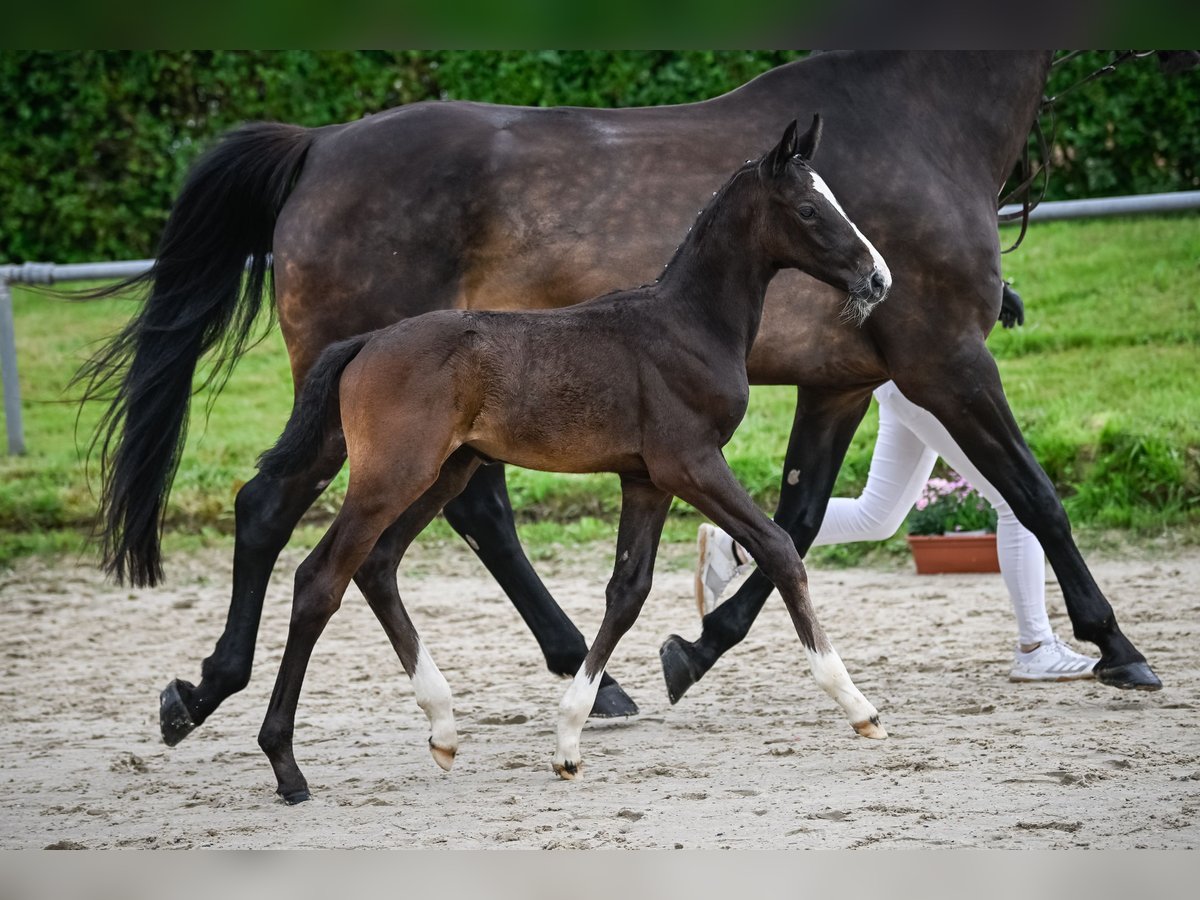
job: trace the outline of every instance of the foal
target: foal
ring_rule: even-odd
[[[774,150],[740,168],[705,208],[657,282],[560,310],[532,312],[436,311],[329,347],[312,369],[282,437],[259,463],[268,475],[283,476],[305,468],[337,434],[338,410],[351,470],[345,502],[327,534],[298,569],[287,645],[259,740],[277,775],[279,792],[290,804],[309,799],[307,784],[293,757],[294,713],[310,652],[352,577],[376,588],[365,592],[414,685],[416,700],[431,721],[430,751],[441,768],[450,769],[457,747],[449,687],[421,643],[402,605],[391,569],[361,568],[377,542],[388,542],[399,555],[482,463],[498,460],[534,469],[565,472],[615,472],[621,476],[622,502],[614,571],[606,591],[606,610],[595,641],[560,704],[553,770],[568,780],[580,769],[579,737],[607,662],[619,638],[632,626],[649,591],[657,546],[673,494],[693,505],[740,541],[781,592],[818,683],[843,709],[859,735],[886,738],[875,709],[856,688],[811,610],[805,570],[791,539],[756,507],[729,469],[720,451],[743,417],[748,400],[746,359],[760,322],[767,285],[780,268],[798,268],[848,293],[846,314],[861,321],[888,292],[892,276],[876,250],[849,220],[809,162],[821,135],[816,118],[801,138],[793,121]]]

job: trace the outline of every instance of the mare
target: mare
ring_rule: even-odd
[[[772,151],[740,167],[702,212],[657,282],[554,311],[435,311],[328,347],[313,366],[282,437],[261,459],[260,470],[280,479],[309,469],[328,441],[344,439],[351,473],[345,501],[326,535],[297,570],[288,638],[259,742],[274,767],[280,795],[291,804],[309,799],[308,787],[292,753],[295,713],[309,655],[352,578],[358,582],[402,662],[431,725],[430,749],[438,765],[449,770],[458,747],[449,688],[403,610],[392,563],[483,462],[496,460],[548,471],[619,473],[622,501],[615,562],[600,630],[559,707],[554,771],[569,780],[581,769],[580,732],[594,702],[603,670],[619,639],[632,627],[650,590],[655,556],[672,495],[681,497],[747,542],[784,598],[818,684],[842,707],[858,734],[886,738],[875,708],[858,692],[812,611],[803,563],[789,535],[760,511],[729,470],[721,451],[744,415],[750,394],[745,362],[760,324],[768,284],[781,268],[799,268],[845,296],[849,317],[861,322],[886,295],[892,276],[877,251],[845,215],[810,162],[822,132],[817,115],[809,131],[799,138],[793,121]],[[388,545],[385,566],[364,565],[379,540]]]
[[[1099,680],[1110,685],[1153,689],[1160,682],[1118,625],[1113,610],[1076,548],[1061,502],[1021,436],[984,339],[996,321],[1002,287],[995,201],[1037,115],[1052,56],[1050,52],[946,53],[830,52],[779,67],[725,95],[692,105],[635,109],[530,109],[457,102],[419,103],[325,129],[260,123],[235,130],[196,163],[168,219],[142,312],[80,372],[92,395],[111,393],[111,406],[98,434],[104,464],[101,527],[108,571],[145,586],[162,577],[159,539],[167,495],[182,449],[196,360],[211,350],[222,373],[236,360],[259,312],[273,253],[274,298],[297,386],[328,344],[432,309],[561,307],[619,286],[651,280],[719,179],[774,138],[783,122],[820,109],[830,130],[822,173],[848,211],[891,262],[896,281],[888,304],[859,329],[841,321],[838,292],[800,273],[786,270],[772,284],[748,365],[751,383],[797,385],[797,405],[775,517],[804,554],[818,529],[841,462],[875,386],[892,378],[909,398],[934,413],[1042,544],[1061,586],[1076,637],[1100,646]],[[227,624],[196,685],[176,679],[163,691],[160,721],[165,742],[177,743],[249,680],[262,602],[274,563],[296,523],[343,463],[340,446],[332,445],[308,470],[278,479],[260,471],[237,494],[232,593]],[[501,465],[480,467],[444,513],[497,579],[535,635],[552,672],[573,674],[587,653],[584,640],[539,581],[518,543]],[[706,619],[698,641],[670,638],[662,655],[671,700],[676,700],[746,633],[773,586],[758,572]],[[596,701],[598,714],[630,714],[635,705],[607,676]]]

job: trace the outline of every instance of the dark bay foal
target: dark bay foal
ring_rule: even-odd
[[[292,619],[281,666],[259,741],[274,767],[283,799],[296,803],[310,796],[292,750],[295,711],[310,652],[352,577],[359,582],[413,682],[417,702],[430,718],[432,755],[443,769],[450,769],[457,747],[449,687],[418,638],[398,595],[391,565],[372,565],[367,558],[379,541],[393,550],[370,559],[395,559],[481,465],[493,459],[546,471],[619,473],[623,493],[614,572],[606,590],[606,609],[598,635],[560,705],[554,771],[572,779],[580,769],[579,737],[613,647],[634,622],[649,591],[657,546],[673,494],[694,505],[745,545],[782,594],[818,684],[841,706],[859,735],[885,738],[876,710],[857,689],[812,612],[803,562],[787,533],[759,511],[732,474],[720,452],[745,413],[748,397],[746,359],[761,321],[766,285],[783,267],[800,269],[848,294],[846,313],[861,322],[888,291],[892,278],[880,255],[848,218],[809,162],[820,136],[820,117],[801,138],[793,122],[773,151],[740,167],[704,210],[657,282],[560,310],[536,312],[437,311],[331,346],[315,364],[279,443],[259,463],[265,473],[278,478],[302,470],[333,441],[344,438],[351,474],[345,502],[329,531],[297,571]]]

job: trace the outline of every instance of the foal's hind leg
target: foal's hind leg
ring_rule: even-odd
[[[887,736],[875,708],[852,683],[843,663],[826,636],[811,605],[805,568],[791,539],[786,532],[762,513],[735,478],[719,453],[678,469],[674,467],[662,483],[714,521],[744,546],[770,580],[780,591],[806,652],[814,678],[820,687],[843,709],[856,732],[868,738],[883,738]]]
[[[473,450],[463,447],[446,461],[437,481],[384,532],[354,578],[384,629],[414,687],[415,699],[429,719],[431,731],[429,746],[435,762],[445,771],[451,769],[458,745],[449,686],[426,650],[404,608],[397,586],[396,569],[409,545],[437,514],[447,500],[459,493],[480,462]]]
[[[389,472],[352,471],[346,499],[330,530],[297,570],[291,623],[279,671],[258,741],[273,766],[278,782],[277,792],[290,804],[309,799],[308,785],[295,760],[292,746],[296,707],[311,652],[330,617],[339,608],[345,589],[385,529],[437,479],[437,460],[417,460]],[[379,442],[379,449],[391,446],[387,441]]]
[[[583,636],[554,600],[532,567],[518,539],[505,484],[504,466],[496,464],[478,468],[459,496],[448,502],[444,511],[447,521],[468,543],[505,592],[537,640],[550,671],[560,675],[574,675],[582,664],[588,649]],[[604,673],[591,714],[595,719],[638,715],[638,707],[614,679]]]
[[[244,688],[249,683],[263,602],[273,567],[297,522],[340,468],[345,456],[339,442],[309,471],[280,481],[259,473],[241,488],[235,502],[235,545],[231,597],[225,626],[212,654],[203,661],[199,685],[175,678],[160,694],[160,728],[164,743],[173,747],[203,722],[228,697]]]
[[[596,695],[601,674],[618,641],[635,622],[651,586],[655,558],[661,534],[672,496],[641,477],[622,476],[622,505],[614,570],[606,591],[606,609],[599,631],[583,663],[561,701],[559,706],[557,748],[553,762],[554,771],[566,780],[574,778],[582,764],[579,746],[581,732]]]

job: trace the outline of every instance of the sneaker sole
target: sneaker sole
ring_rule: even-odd
[[[1044,677],[1032,676],[1024,676],[1009,674],[1008,681],[1015,683],[1036,683],[1040,682],[1051,683],[1057,683],[1084,680],[1094,680],[1095,677],[1091,671],[1072,675],[1061,675]]]

